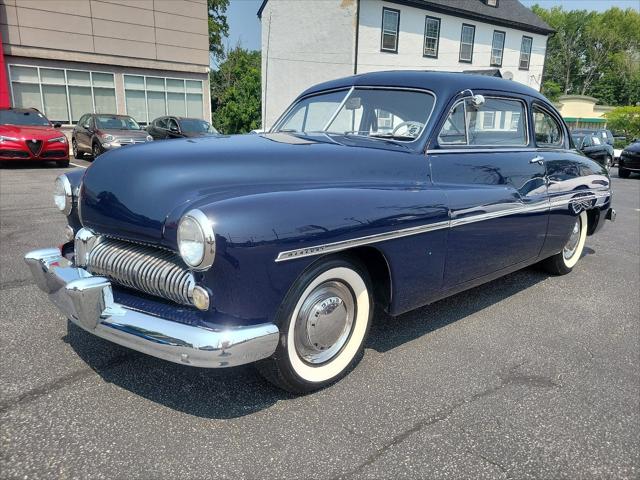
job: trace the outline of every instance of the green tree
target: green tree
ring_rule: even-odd
[[[554,102],[558,101],[559,97],[563,93],[561,85],[551,80],[548,80],[543,83],[541,91],[550,101]]]
[[[625,106],[621,107],[618,107],[606,114],[607,122],[607,127],[616,132],[623,133],[629,139],[640,138],[640,106]]]
[[[640,100],[640,13],[632,9],[623,10],[613,7],[602,13],[577,10],[566,11],[561,7],[545,9],[535,5],[532,9],[557,31],[548,40],[543,84],[552,88],[551,93],[556,94],[555,85],[559,85],[562,93],[593,95],[603,103],[615,105],[634,104]]]
[[[228,36],[229,27],[227,22],[226,11],[229,4],[229,0],[207,0],[208,18],[209,52],[211,56],[216,60],[220,60],[224,54],[224,49],[223,42],[224,38]]]
[[[247,50],[238,46],[228,52],[216,71],[212,72],[210,77],[212,108],[212,123],[220,131],[226,134],[246,133],[261,126],[261,57],[260,52]]]

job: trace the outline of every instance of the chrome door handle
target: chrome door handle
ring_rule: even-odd
[[[539,165],[543,165],[544,163],[544,157],[543,157],[539,155],[536,156],[530,160],[529,164],[538,163]]]

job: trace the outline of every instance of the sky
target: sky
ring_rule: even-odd
[[[227,17],[229,25],[229,36],[226,40],[226,44],[233,48],[239,43],[244,48],[258,51],[261,47],[261,37],[260,23],[257,17],[257,12],[263,0],[231,0],[227,13]],[[520,0],[525,6],[530,7],[536,3],[546,8],[550,8],[554,6],[563,6],[565,10],[580,9],[603,11],[613,6],[625,9],[630,8],[640,9],[640,0]]]

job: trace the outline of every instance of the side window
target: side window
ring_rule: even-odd
[[[167,124],[169,129],[174,131],[178,131],[179,130],[177,122],[172,118],[169,119]]]
[[[536,145],[540,147],[557,147],[563,145],[563,141],[562,128],[555,118],[545,111],[535,106],[533,108],[533,119]]]
[[[458,103],[450,113],[438,137],[439,145],[460,145],[498,147],[505,146],[527,146],[527,138],[526,117],[524,103],[518,100],[499,98],[486,98],[484,104],[480,106],[475,106],[467,99]]]
[[[167,118],[165,117],[164,117],[157,119],[155,122],[155,126],[159,128],[166,129],[167,127]]]
[[[588,147],[592,146],[591,137],[587,136],[585,136],[583,140],[582,147]]]
[[[79,119],[78,124],[79,126],[83,127],[87,122],[87,116],[89,115],[84,115]]]

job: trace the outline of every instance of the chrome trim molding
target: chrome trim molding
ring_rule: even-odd
[[[75,267],[70,261],[63,257],[58,249],[52,248],[29,252],[24,257],[38,287],[49,295],[52,302],[76,325],[97,336],[121,345],[168,361],[197,367],[214,368],[229,367],[253,362],[271,356],[277,347],[280,329],[272,323],[234,327],[210,325],[206,328],[184,324],[143,313],[114,302],[111,284],[107,278],[92,275],[84,269]]]
[[[280,252],[274,262],[279,262],[342,251],[351,248],[429,232],[447,228],[453,228],[468,224],[502,217],[517,214],[541,212],[564,208],[569,205],[575,206],[574,211],[595,207],[599,199],[611,197],[610,191],[594,192],[580,192],[577,197],[575,192],[568,194],[562,194],[555,198],[545,200],[527,205],[518,205],[495,211],[478,213],[464,217],[453,218],[449,220],[377,234],[336,242]],[[584,202],[595,202],[588,207]]]
[[[275,261],[278,262],[317,255],[336,252],[351,248],[403,237],[410,236],[442,229],[449,227],[449,221],[442,221],[430,224],[371,235],[363,237],[304,248],[280,252]]]

